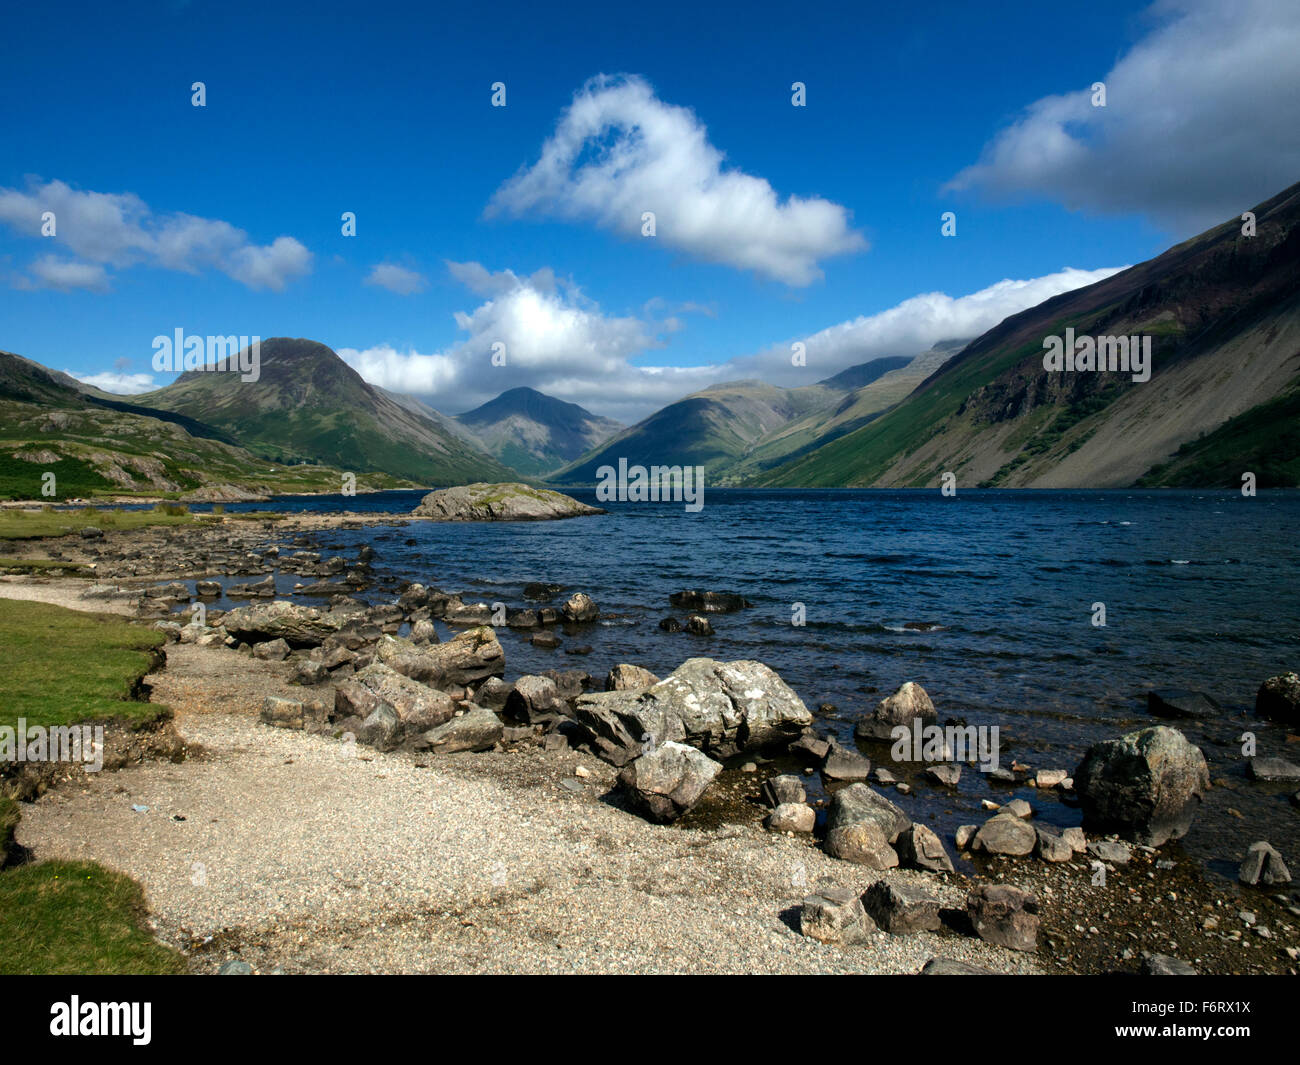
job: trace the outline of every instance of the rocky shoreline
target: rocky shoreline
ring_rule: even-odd
[[[1065,796],[1083,810],[1085,829],[1054,830],[1022,799],[990,806],[988,819],[944,840],[905,812],[909,786],[862,753],[816,731],[813,715],[781,678],[761,663],[692,658],[661,680],[632,663],[619,663],[599,682],[580,669],[506,679],[506,654],[496,634],[502,626],[539,640],[556,624],[580,627],[597,621],[600,607],[580,591],[560,602],[554,586],[533,585],[532,604],[495,617],[491,608],[421,584],[398,585],[376,570],[373,548],[362,547],[355,558],[325,557],[308,532],[349,525],[357,518],[316,515],[313,523],[230,522],[42,543],[47,556],[94,565],[98,580],[81,593],[86,604],[113,603],[157,624],[175,645],[276,671],[292,689],[263,697],[259,725],[420,762],[516,755],[545,760],[582,759],[559,785],[578,793],[595,777],[610,782],[603,799],[632,822],[672,823],[677,835],[739,827],[776,836],[832,873],[790,882],[801,900],[785,922],[806,937],[852,952],[885,936],[975,940],[1030,957],[1048,971],[1297,972],[1300,955],[1300,904],[1282,855],[1255,846],[1243,861],[1240,876],[1261,883],[1253,910],[1238,906],[1178,854],[1176,841],[1189,827],[1210,781],[1203,753],[1165,723],[1093,747],[1079,767],[1006,767],[1007,783]],[[899,724],[933,724],[937,712],[919,685],[906,684],[861,717],[857,734],[869,746]],[[1268,680],[1261,690],[1262,711],[1293,726],[1300,703],[1300,681],[1291,676]],[[672,605],[695,612],[687,623],[708,624],[707,614],[743,608],[739,597],[687,590]],[[277,597],[272,572],[301,577],[296,593],[329,600],[327,608],[307,606]],[[948,749],[926,771],[926,786],[951,787],[963,768]],[[227,611],[193,607],[220,597],[248,602]],[[824,780],[829,798],[809,802],[805,780]],[[1261,774],[1290,773],[1283,759],[1259,759]],[[192,612],[187,624],[171,619],[178,608]],[[975,872],[958,872],[953,853]],[[362,524],[391,524],[368,514]],[[442,641],[435,620],[452,632]],[[862,891],[863,871],[876,878]]]

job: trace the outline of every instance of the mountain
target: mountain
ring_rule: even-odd
[[[570,484],[595,482],[597,469],[626,457],[630,465],[703,465],[711,484],[740,484],[800,453],[861,425],[886,407],[899,401],[937,365],[933,358],[884,357],[849,368],[814,385],[786,389],[751,380],[718,384],[668,405],[552,476],[553,481]],[[944,348],[942,358],[951,354],[960,344]]]
[[[746,483],[761,477],[765,472],[857,429],[899,402],[965,345],[965,340],[941,341],[931,349],[913,357],[884,357],[850,368],[821,383],[826,386],[852,389],[832,409],[817,411],[788,423],[760,440],[747,454],[727,471],[728,482]]]
[[[525,475],[545,475],[571,462],[623,430],[624,426],[614,420],[594,415],[579,405],[563,401],[527,387],[518,387],[505,392],[474,410],[455,416],[455,420],[500,461]]]
[[[184,415],[153,409],[85,388],[69,376],[12,353],[0,352],[0,498],[42,499],[42,477],[47,472],[55,475],[53,500],[98,495],[186,496],[232,498],[280,493],[338,491],[342,471],[319,466],[285,466],[265,461],[232,443],[226,433]],[[391,478],[371,476],[358,478],[360,488],[396,487],[402,483]]]
[[[285,463],[304,462],[324,463],[354,472],[377,471],[429,485],[517,479],[513,472],[466,440],[457,437],[428,416],[367,383],[328,346],[306,339],[270,338],[260,345],[260,378],[245,382],[239,373],[213,369],[188,371],[167,387],[135,398],[140,404],[185,414],[226,432],[253,453]]]
[[[1244,236],[1242,219],[1236,217],[1143,263],[1008,318],[942,365],[902,403],[874,420],[763,475],[758,484],[793,486],[937,486],[942,472],[955,472],[959,484],[1039,488],[1118,487],[1137,483],[1240,486],[1242,472],[1264,472],[1277,483],[1295,485],[1300,468],[1300,436],[1293,427],[1300,373],[1300,184],[1255,207],[1256,236]],[[1076,337],[1151,337],[1151,379],[1136,382],[1131,373],[1045,370],[1044,339],[1063,336],[1068,327]]]
[[[703,466],[712,480],[748,453],[756,443],[791,420],[833,406],[844,393],[822,384],[788,390],[753,380],[719,384],[667,405],[551,476],[554,483],[571,484],[595,483],[599,466],[616,464],[623,457],[631,464],[668,465],[686,464]]]

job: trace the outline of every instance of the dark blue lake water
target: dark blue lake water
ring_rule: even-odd
[[[680,504],[611,504],[609,515],[549,523],[441,524],[326,532],[320,540],[342,552],[370,542],[380,570],[482,601],[523,607],[522,586],[529,581],[553,581],[589,593],[610,617],[563,636],[566,645],[591,644],[592,653],[581,657],[533,648],[524,635],[502,629],[509,677],[550,668],[583,668],[599,679],[616,662],[634,662],[664,676],[690,656],[760,660],[775,669],[813,708],[833,704],[821,720],[849,741],[856,717],[907,679],[924,685],[944,718],[1000,727],[1003,759],[1072,770],[1090,743],[1150,723],[1144,696],[1152,688],[1195,688],[1225,705],[1221,720],[1184,727],[1210,758],[1212,775],[1233,783],[1232,806],[1274,833],[1297,831],[1284,789],[1246,783],[1238,738],[1247,727],[1258,734],[1261,752],[1300,757],[1280,728],[1253,721],[1254,694],[1262,678],[1300,665],[1300,493],[1179,491],[961,492],[953,499],[932,491],[710,489],[702,511],[688,514]],[[671,613],[669,593],[688,588],[738,591],[755,604],[744,612],[713,616],[714,637],[663,633],[656,624]],[[956,796],[933,795],[931,816],[947,827],[976,819],[983,796],[1008,797],[968,767]],[[276,500],[260,509],[408,511],[421,492]],[[1043,815],[1064,824],[1077,823],[1077,814],[1053,800]],[[908,631],[907,622],[938,623],[935,631]],[[1105,605],[1105,627],[1094,626],[1095,603]],[[791,624],[797,602],[806,610],[806,625]],[[1224,842],[1205,835],[1207,855]],[[572,494],[594,504],[593,491]]]

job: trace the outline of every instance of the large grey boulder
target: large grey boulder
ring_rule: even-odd
[[[230,635],[243,642],[254,644],[281,639],[292,647],[308,647],[318,645],[341,629],[347,620],[344,616],[281,600],[231,609],[223,616],[221,625]]]
[[[413,516],[443,521],[524,521],[551,520],[606,513],[602,509],[590,506],[556,491],[535,488],[519,483],[479,483],[437,490],[426,495],[412,512]]]
[[[878,927],[893,935],[913,934],[922,931],[937,931],[941,926],[939,899],[919,885],[897,883],[882,879],[871,885],[862,900],[865,910]]]
[[[1208,768],[1203,753],[1177,730],[1166,726],[1156,726],[1093,745],[1074,774],[1075,790],[1081,801],[1085,827],[1116,834],[1145,846],[1158,846],[1186,835],[1204,791],[1210,787]]]
[[[467,703],[465,713],[423,733],[422,744],[435,753],[453,753],[465,751],[481,751],[490,749],[502,738],[503,728],[501,721],[490,709]]]
[[[887,740],[891,738],[894,729],[901,726],[911,730],[915,721],[920,721],[922,727],[937,721],[937,713],[929,696],[919,684],[910,681],[905,683],[892,695],[884,699],[864,718],[855,726],[855,734],[861,739]]]
[[[1266,679],[1261,685],[1257,693],[1256,710],[1259,715],[1265,718],[1294,726],[1300,724],[1300,676],[1293,671]]]
[[[723,767],[694,747],[668,740],[648,750],[622,769],[617,779],[630,805],[648,819],[657,823],[668,823],[677,819],[690,810],[699,800]]]
[[[896,867],[899,863],[899,855],[892,845],[912,824],[897,806],[862,783],[856,783],[835,792],[828,810],[825,850],[830,856],[880,870]]]
[[[506,718],[530,724],[554,725],[567,716],[569,711],[568,704],[564,701],[554,680],[546,676],[527,675],[519,677],[505,699],[504,712]]]
[[[926,825],[914,823],[898,837],[896,849],[903,866],[934,872],[954,873],[954,865],[940,838]]]
[[[450,696],[401,674],[382,662],[374,662],[353,676],[340,682],[335,688],[335,717],[356,716],[366,720],[382,706],[388,706],[394,711],[405,735],[410,736],[425,732],[451,719],[456,709]]]
[[[976,833],[972,843],[972,849],[984,853],[1009,856],[1024,856],[1033,853],[1038,841],[1037,833],[1034,826],[1011,813],[999,813],[984,823]]]
[[[813,719],[805,704],[775,672],[756,661],[721,662],[706,658],[691,658],[663,680],[645,689],[583,694],[577,698],[573,717],[587,730],[596,753],[616,766],[625,765],[641,752],[643,743],[658,744],[668,741],[690,744],[714,758],[728,758],[749,750],[791,742]]]
[[[375,653],[377,659],[403,675],[433,686],[465,685],[503,674],[505,665],[505,655],[494,630],[486,625],[464,630],[444,643],[433,645],[417,645],[408,640],[385,634],[379,641]]]

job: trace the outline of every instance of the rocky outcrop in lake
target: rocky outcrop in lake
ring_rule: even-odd
[[[607,513],[603,509],[590,506],[556,491],[535,488],[519,483],[485,483],[481,482],[434,491],[428,494],[412,512],[412,516],[442,521],[527,521],[552,520]]]

